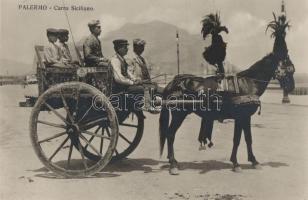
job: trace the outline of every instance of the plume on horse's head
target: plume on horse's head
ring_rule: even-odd
[[[211,14],[206,15],[201,22],[202,24],[201,34],[202,34],[204,40],[209,34],[216,35],[220,34],[219,33],[223,31],[227,33],[228,33],[228,31],[227,27],[223,26],[221,26],[221,22],[219,13],[214,13],[216,14],[211,13]]]
[[[271,32],[271,37],[275,38],[277,37],[281,37],[285,38],[286,34],[286,29],[289,29],[291,27],[289,21],[286,20],[286,16],[284,15],[278,16],[278,19],[276,16],[274,12],[273,13],[274,20],[270,22],[267,26],[266,31],[266,33],[268,29],[271,29],[272,33]]]
[[[266,32],[270,29],[271,31],[271,37],[276,39],[275,40],[273,49],[273,53],[274,53],[282,59],[286,58],[288,55],[288,50],[287,45],[285,41],[286,34],[286,30],[290,28],[290,24],[289,21],[286,20],[286,16],[284,15],[278,16],[278,19],[276,16],[274,12],[273,13],[274,20],[273,20],[267,25]]]

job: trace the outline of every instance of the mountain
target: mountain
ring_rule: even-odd
[[[203,40],[201,34],[195,35],[173,25],[160,21],[154,21],[142,24],[128,23],[116,30],[105,34],[103,28],[101,38],[103,54],[109,58],[114,54],[114,51],[112,41],[115,39],[124,38],[128,40],[130,44],[129,48],[132,52],[132,40],[135,38],[141,38],[147,41],[144,55],[151,65],[153,74],[161,74],[165,73],[173,75],[177,73],[176,35],[176,30],[179,30],[180,52],[180,72],[185,73],[201,75],[208,74],[214,74],[215,68],[204,61],[202,54],[204,47],[209,45],[208,40]],[[35,65],[18,62],[12,60],[0,59],[0,75],[23,75],[35,72]],[[230,73],[240,70],[230,62],[226,61],[225,66],[226,73]],[[295,78],[296,82],[308,82],[308,74],[299,74],[295,73]],[[81,48],[86,35],[82,39],[77,42],[78,48]],[[75,51],[72,51],[73,47],[73,43],[69,44],[73,56],[75,57]]]
[[[143,38],[147,43],[144,55],[151,64],[154,72],[173,74],[177,73],[177,63],[176,30],[179,30],[180,54],[180,73],[197,73],[203,71],[200,64],[203,63],[202,53],[205,45],[201,36],[188,34],[188,32],[173,25],[159,21],[153,21],[145,24],[136,24],[130,23],[125,25],[118,30],[111,32],[105,37],[103,39],[103,44],[107,43],[117,38],[127,38],[132,43],[133,38]],[[130,47],[132,50],[132,45]]]
[[[202,72],[201,64],[207,65],[202,57],[202,53],[206,45],[205,42],[200,35],[193,35],[184,30],[177,27],[171,24],[159,21],[153,21],[148,23],[140,24],[128,23],[120,28],[105,35],[103,29],[102,36],[102,46],[103,54],[107,57],[111,57],[114,53],[112,41],[115,39],[124,38],[128,40],[130,44],[129,48],[132,52],[132,41],[136,38],[141,38],[147,41],[144,55],[150,63],[155,74],[162,73],[175,74],[177,73],[176,30],[179,30],[180,44],[180,69],[181,73],[193,73],[197,74]],[[82,44],[85,38],[83,38],[78,43],[78,47]]]

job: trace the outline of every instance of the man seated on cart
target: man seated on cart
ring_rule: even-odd
[[[91,33],[85,40],[83,44],[83,49],[84,61],[85,67],[98,67],[109,68],[109,60],[103,56],[100,39],[98,38],[101,33],[101,28],[100,21],[98,20],[93,20],[88,23],[88,26]],[[93,86],[101,89],[104,88],[104,85],[101,79],[102,79],[101,74],[90,74],[85,77],[85,82],[92,85]]]
[[[91,33],[85,40],[83,44],[83,50],[85,66],[88,67],[104,66],[108,66],[109,60],[103,56],[101,47],[101,43],[98,37],[101,33],[101,28],[100,21],[98,20],[93,20],[88,23],[88,26]]]
[[[150,80],[150,74],[148,70],[148,63],[144,57],[142,55],[143,51],[144,52],[146,41],[138,38],[133,40],[133,51],[132,55],[127,57],[126,59],[131,69],[133,75],[136,79],[145,80]]]
[[[123,92],[127,94],[140,95],[146,95],[149,97],[149,89],[152,88],[156,88],[155,84],[148,83],[144,84],[142,80],[139,79],[134,77],[132,73],[128,69],[128,64],[124,58],[128,51],[128,47],[129,43],[126,39],[118,39],[113,41],[115,53],[117,53],[111,58],[110,63],[112,67],[114,79],[113,87],[112,92],[114,94],[118,93]],[[155,108],[151,107],[147,110],[151,112],[156,112]],[[145,88],[147,88],[147,91],[146,89],[147,94],[145,92]]]
[[[139,94],[137,93],[143,93],[144,89],[142,85],[141,86],[142,80],[138,79],[136,79],[128,69],[128,65],[129,66],[124,57],[127,54],[128,50],[128,46],[129,44],[127,40],[123,39],[118,39],[113,41],[115,53],[115,55],[111,58],[110,63],[112,67],[113,73],[114,78],[113,93],[126,92]]]
[[[52,28],[48,28],[47,31],[48,45],[44,46],[44,62],[46,66],[51,67],[66,67],[66,66],[62,59],[60,49],[56,44],[56,42],[58,38],[59,30],[57,29]]]
[[[60,52],[62,60],[64,63],[70,66],[78,66],[80,65],[79,61],[73,60],[71,55],[70,50],[67,44],[65,43],[68,41],[69,37],[69,31],[66,29],[59,29],[58,32],[58,42],[57,44],[60,49]]]

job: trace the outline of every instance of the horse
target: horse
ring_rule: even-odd
[[[210,122],[215,120],[224,119],[234,119],[234,130],[233,147],[230,160],[232,162],[234,171],[240,171],[241,168],[237,160],[237,152],[241,137],[241,133],[243,129],[247,148],[248,156],[248,160],[254,168],[261,168],[259,163],[253,153],[252,146],[251,123],[251,117],[257,110],[260,105],[256,99],[250,103],[247,101],[243,104],[237,102],[237,100],[250,99],[250,97],[260,97],[265,91],[271,79],[275,77],[275,73],[281,63],[288,64],[287,68],[294,69],[292,62],[288,54],[288,50],[285,40],[285,35],[275,34],[273,51],[247,69],[236,74],[240,93],[236,94],[222,93],[223,101],[221,108],[216,110],[210,109],[206,110],[193,107],[186,109],[169,109],[165,107],[162,108],[159,121],[160,143],[160,156],[162,154],[166,138],[167,139],[168,153],[167,157],[170,163],[169,172],[172,176],[178,174],[178,163],[175,158],[173,145],[176,133],[184,120],[189,114],[194,113],[203,119]],[[219,81],[213,77],[205,78],[183,75],[178,75],[165,87],[163,94],[163,99],[168,99],[169,96],[176,97],[186,96],[198,94],[201,90],[216,89]],[[289,73],[284,76],[281,76],[279,80],[281,84],[283,83],[289,91],[293,90],[295,86],[294,82],[293,73]],[[170,112],[172,117],[169,125]]]
[[[286,59],[285,61],[281,62],[279,62],[279,65],[275,72],[275,74],[273,78],[274,79],[278,80],[281,88],[288,93],[292,91],[294,87],[294,80],[293,75],[295,71],[294,65],[290,59]],[[206,149],[206,145],[208,142],[208,147],[211,147],[210,148],[214,145],[212,141],[212,134],[213,130],[214,120],[210,119],[202,118],[201,123],[201,125],[199,133],[198,140],[200,143],[200,150],[204,150]],[[222,122],[222,118],[218,121]]]

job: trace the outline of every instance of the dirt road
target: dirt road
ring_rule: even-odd
[[[242,173],[231,172],[232,165],[229,161],[232,147],[233,129],[233,121],[226,121],[222,124],[217,122],[214,126],[214,147],[203,151],[198,150],[199,145],[197,138],[200,125],[200,119],[193,115],[189,116],[177,134],[175,145],[176,158],[180,163],[180,175],[176,176],[169,175],[166,154],[160,159],[158,153],[158,115],[146,114],[145,129],[143,139],[135,152],[127,159],[110,165],[100,173],[93,177],[81,179],[66,179],[58,178],[47,172],[34,153],[29,139],[28,126],[30,108],[18,108],[18,101],[23,98],[24,89],[19,86],[2,86],[0,90],[0,108],[1,112],[0,123],[0,159],[1,163],[0,178],[0,199],[11,200],[24,199],[28,200],[37,199],[59,200],[76,199],[104,199],[108,200],[121,199],[125,200],[164,199],[222,199],[227,200],[236,199],[301,200],[308,199],[308,123],[308,107],[296,105],[281,105],[275,94],[267,93],[265,97],[274,102],[275,97],[278,103],[263,103],[261,116],[255,115],[252,120],[253,144],[255,156],[262,164],[262,170],[254,170],[248,162],[244,140],[242,140],[238,155],[239,162],[242,163]]]

